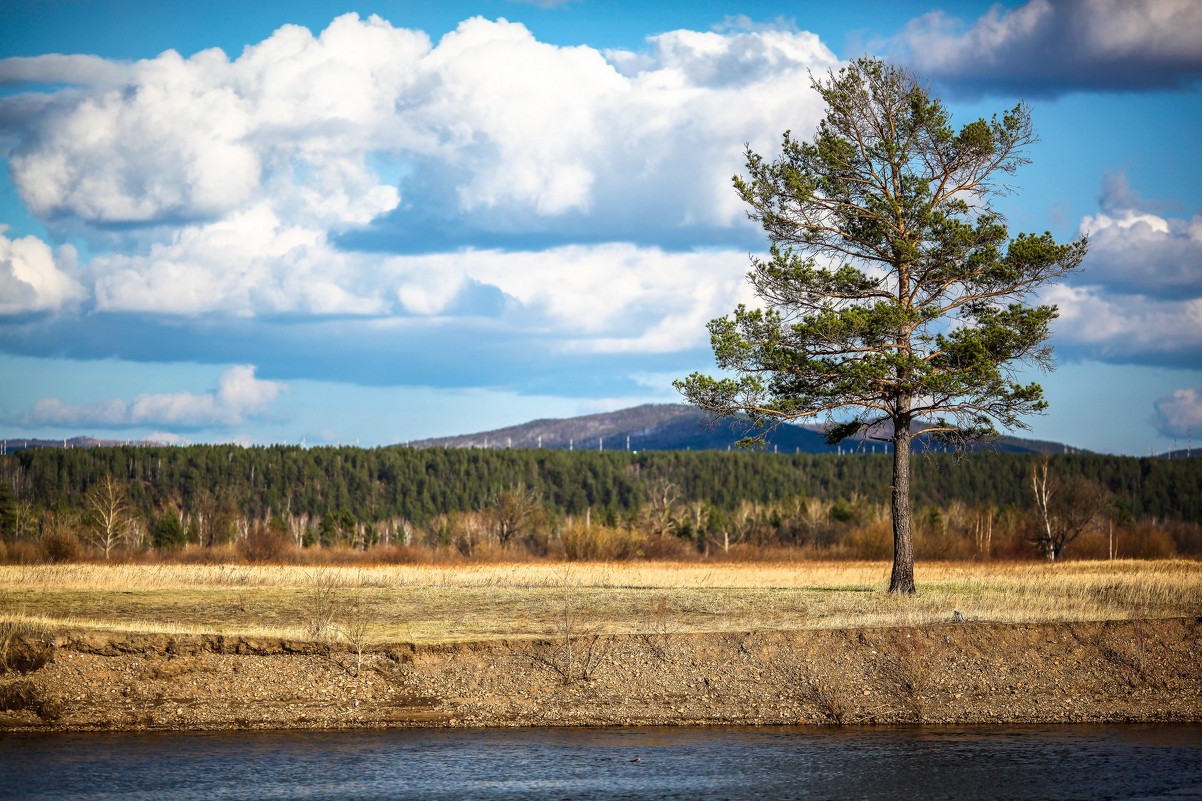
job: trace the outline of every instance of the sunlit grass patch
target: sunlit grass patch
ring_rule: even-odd
[[[880,562],[718,563],[525,563],[452,566],[427,565],[322,567],[218,565],[93,565],[0,566],[0,620],[42,621],[47,625],[142,633],[218,634],[295,639],[313,635],[314,592],[331,592],[333,629],[352,607],[369,616],[366,635],[372,642],[433,642],[544,637],[552,633],[565,595],[607,633],[642,632],[654,604],[670,610],[672,632],[697,632],[925,625],[951,621],[954,612],[984,621],[1033,622],[1143,618],[1202,614],[1202,563],[1186,561],[1115,562],[1015,563],[933,563],[919,566],[919,594],[909,598],[886,594],[889,565]]]

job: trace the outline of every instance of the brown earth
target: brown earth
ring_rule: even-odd
[[[954,623],[920,628],[605,636],[433,646],[385,645],[362,653],[322,643],[197,636],[133,636],[77,631],[57,635],[50,662],[27,673],[0,675],[0,731],[179,729],[698,724],[827,724],[1202,721],[1202,618],[1059,624]]]

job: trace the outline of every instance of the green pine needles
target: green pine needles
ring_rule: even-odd
[[[786,132],[780,156],[770,161],[748,149],[747,176],[734,178],[735,187],[771,240],[769,258],[753,258],[749,279],[761,303],[708,324],[720,378],[695,373],[676,385],[689,402],[718,416],[744,413],[761,432],[784,421],[810,419],[826,423],[831,441],[859,437],[892,442],[894,457],[893,501],[894,561],[890,592],[914,592],[908,457],[914,436],[934,437],[962,444],[998,434],[1000,428],[1026,428],[1023,417],[1046,409],[1041,386],[1016,380],[1021,365],[1053,366],[1047,340],[1056,307],[1026,305],[1036,288],[1077,268],[1086,254],[1086,238],[1058,245],[1050,234],[1009,236],[1004,218],[990,206],[991,198],[1010,189],[1002,180],[1028,161],[1023,151],[1037,140],[1026,104],[954,131],[945,108],[907,70],[865,58],[812,84],[829,108],[812,141],[798,141]]]

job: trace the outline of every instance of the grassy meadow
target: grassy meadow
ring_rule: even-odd
[[[637,563],[501,564],[454,566],[304,567],[297,566],[68,564],[0,566],[0,621],[25,621],[60,628],[82,628],[137,633],[192,633],[299,639],[314,638],[353,639],[359,643],[406,642],[424,643],[559,636],[563,631],[668,633],[918,625],[952,621],[954,611],[983,621],[1032,622],[1149,618],[1202,614],[1202,562],[1176,561],[1084,561],[1053,564],[1011,563],[931,563],[918,565],[919,594],[909,598],[886,594],[889,565],[881,562],[814,562],[755,564]]]

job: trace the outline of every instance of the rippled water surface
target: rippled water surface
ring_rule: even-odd
[[[193,733],[29,735],[0,735],[0,798],[19,799],[301,799],[886,799],[1202,799],[1202,725],[935,727],[854,729],[774,728],[685,728]]]

